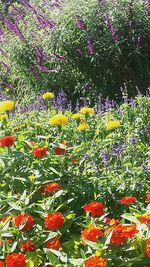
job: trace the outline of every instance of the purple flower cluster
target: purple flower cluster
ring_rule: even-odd
[[[105,18],[106,28],[107,26],[108,31],[112,34],[112,38],[114,42],[114,43],[118,43],[119,42],[119,38],[117,34],[116,30],[114,26],[111,22],[109,13],[107,11]]]

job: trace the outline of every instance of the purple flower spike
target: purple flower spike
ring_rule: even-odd
[[[90,54],[90,55],[94,55],[95,54],[95,50],[93,44],[92,38],[90,36],[88,39],[88,50]]]
[[[76,19],[76,24],[77,28],[81,30],[85,30],[86,29],[86,25],[83,21],[80,16],[77,16]]]

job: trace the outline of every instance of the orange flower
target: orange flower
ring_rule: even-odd
[[[146,245],[145,250],[147,257],[150,257],[150,238],[146,240]]]
[[[76,165],[79,161],[79,160],[75,158],[71,160],[72,164]]]
[[[117,219],[112,218],[112,219],[108,217],[107,217],[104,219],[105,223],[110,224],[108,225],[112,226],[116,224],[119,224],[120,221]]]
[[[1,219],[3,222],[8,221],[12,221],[13,217],[14,216],[6,216],[8,217],[4,217]]]
[[[36,250],[36,246],[34,242],[32,241],[26,241],[22,243],[21,246],[22,250],[25,251],[35,251]]]
[[[25,267],[26,265],[26,258],[24,254],[18,253],[20,254],[14,253],[7,255],[6,258],[6,267]]]
[[[124,227],[124,228],[122,232],[126,238],[131,238],[137,233],[138,233],[137,227],[136,224],[131,224],[133,225],[125,226]]]
[[[120,199],[119,202],[122,204],[126,205],[135,203],[137,201],[136,197],[130,196],[129,197],[125,197]]]
[[[15,145],[14,144],[14,137],[12,136],[6,136],[0,139],[0,146],[3,147],[7,147]]]
[[[99,202],[91,202],[87,204],[84,206],[85,213],[86,212],[87,214],[87,212],[91,213],[92,217],[94,217],[99,216],[99,217],[103,215],[104,213],[104,207],[103,203]]]
[[[150,192],[148,192],[146,196],[146,199],[147,203],[150,203]]]
[[[21,214],[15,217],[15,224],[17,227],[21,227],[19,226],[24,225],[22,229],[20,230],[24,232],[29,230],[33,227],[34,223],[34,219],[31,215],[27,214]]]
[[[127,240],[128,238],[132,238],[137,232],[138,234],[138,231],[136,225],[134,224],[127,226],[123,226],[122,224],[118,224],[120,225],[117,225],[112,228],[110,226],[110,232],[113,228],[113,232],[110,240],[110,244],[113,245],[119,245],[124,244]]]
[[[63,226],[64,222],[64,217],[62,213],[58,212],[53,212],[55,213],[50,213],[46,216],[48,217],[45,217],[45,227],[49,229],[51,231],[56,230],[56,231]]]
[[[57,238],[53,238],[49,240],[45,243],[45,247],[50,249],[59,250],[61,246],[60,240]]]
[[[106,267],[107,265],[106,261],[104,261],[106,260],[97,256],[93,256],[91,257],[85,261],[84,265],[86,266],[84,267]]]
[[[86,228],[82,231],[82,235],[81,240],[88,240],[93,242],[97,242],[99,237],[102,237],[103,236],[103,232],[99,229],[101,229],[100,227],[96,227],[93,225],[89,226],[88,228]]]
[[[44,186],[44,185],[40,187],[42,188],[38,189],[41,191],[39,192],[43,194],[46,193],[51,193],[57,191],[61,189],[61,186],[57,183],[52,183],[48,184]]]
[[[0,260],[0,267],[4,267],[4,262]]]
[[[141,223],[150,224],[150,213],[146,213],[144,214],[140,217],[140,221]]]
[[[48,150],[47,152],[47,148],[43,147],[37,147],[39,148],[35,148],[33,151],[33,152],[34,157],[36,157],[40,159],[47,154]]]

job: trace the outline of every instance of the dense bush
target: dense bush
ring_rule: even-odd
[[[150,98],[141,96],[116,108],[107,100],[105,105],[100,102],[93,108],[84,107],[74,114],[68,109],[61,113],[62,108],[55,103],[61,99],[54,99],[52,92],[43,95],[45,103],[37,109],[35,104],[32,111],[24,110],[18,105],[14,108],[14,102],[9,100],[0,102],[0,217],[0,266],[4,266],[5,261],[7,267],[17,267],[60,266],[69,267],[74,266],[95,267],[100,262],[102,267],[120,266],[141,267],[148,267],[150,254],[150,233],[149,229],[150,217],[149,145],[150,121],[149,115],[150,105]]]
[[[136,1],[123,0],[117,1],[102,1],[94,0],[90,1],[78,0],[54,1],[32,1],[22,0],[17,3],[12,3],[4,14],[4,8],[1,8],[0,18],[1,20],[1,38],[2,42],[1,59],[1,74],[3,85],[12,84],[18,88],[18,93],[21,88],[38,91],[42,88],[46,88],[53,87],[56,91],[60,88],[64,88],[71,99],[73,93],[77,93],[81,95],[98,95],[101,91],[105,96],[120,97],[120,88],[126,82],[130,95],[135,95],[137,85],[143,93],[149,84],[150,68],[150,55],[149,51],[150,41],[150,15],[149,1],[138,0]]]

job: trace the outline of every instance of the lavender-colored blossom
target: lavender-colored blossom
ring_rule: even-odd
[[[108,168],[109,164],[109,157],[106,151],[104,149],[101,153],[101,161],[104,167],[107,168]]]
[[[5,18],[4,17],[3,21],[7,28],[13,33],[21,39],[19,40],[24,40],[24,37],[19,28],[18,25],[10,21],[9,19]]]
[[[105,21],[107,29],[109,30],[112,35],[112,40],[113,38],[114,43],[118,43],[119,42],[119,38],[117,34],[117,32],[115,28],[112,24],[111,22],[109,13],[107,12],[105,17]]]
[[[95,50],[93,45],[93,41],[91,37],[88,37],[88,50],[90,54],[90,55],[94,55],[95,54]]]
[[[150,14],[150,0],[147,0],[147,10],[149,16]]]
[[[4,34],[4,32],[2,28],[0,26],[0,36]]]
[[[81,30],[85,30],[86,29],[86,25],[83,21],[80,16],[76,16],[76,24],[77,28]]]
[[[138,141],[137,138],[133,137],[131,138],[130,139],[130,143],[134,146],[136,146]]]

